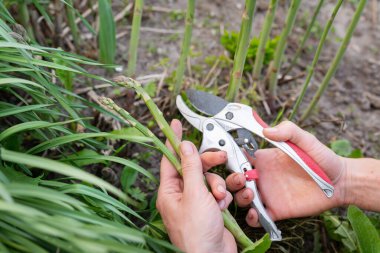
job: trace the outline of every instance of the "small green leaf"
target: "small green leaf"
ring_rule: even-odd
[[[146,92],[147,92],[150,97],[155,97],[157,88],[157,86],[156,82],[150,82],[143,87]]]
[[[127,166],[123,169],[123,170],[121,174],[120,181],[122,188],[125,191],[132,186],[135,182],[137,178],[137,171]]]
[[[254,244],[247,248],[243,249],[244,250],[240,253],[263,253],[267,251],[270,247],[271,245],[271,241],[268,233],[261,238],[261,239],[256,241]]]
[[[348,157],[351,153],[353,150],[353,149],[350,142],[347,140],[343,139],[341,140],[337,140],[332,142],[331,145],[331,149],[337,154],[341,156]]]
[[[363,156],[363,154],[361,150],[360,149],[356,149],[354,150],[353,150],[349,156],[351,158],[362,158]]]
[[[356,234],[358,242],[360,252],[365,253],[376,253],[380,252],[380,240],[379,235],[376,230],[374,226],[367,217],[360,209],[356,207],[351,205],[348,209],[348,213],[347,215],[350,222]]]

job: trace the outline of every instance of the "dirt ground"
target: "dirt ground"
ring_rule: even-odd
[[[303,125],[310,131],[316,134],[318,138],[326,144],[336,139],[344,138],[349,140],[354,148],[359,148],[369,157],[380,157],[380,145],[378,141],[380,134],[380,87],[379,83],[380,71],[380,45],[379,20],[374,20],[373,2],[369,1],[344,58],[334,78],[331,82],[320,102],[316,113]],[[151,0],[146,2],[145,6],[154,6],[144,10],[142,25],[141,38],[138,55],[138,65],[137,70],[138,76],[143,76],[155,74],[170,73],[175,69],[179,57],[183,27],[183,14],[174,15],[176,10],[186,10],[186,0]],[[193,30],[192,49],[193,54],[186,74],[189,84],[200,82],[210,70],[211,66],[205,64],[205,58],[209,56],[225,54],[224,50],[220,44],[220,35],[223,30],[239,30],[244,1],[218,1],[198,1],[196,5],[195,25]],[[301,111],[306,107],[321,81],[333,57],[351,19],[355,6],[351,3],[345,3],[338,14],[328,38],[328,42],[323,51]],[[317,38],[321,33],[325,22],[330,15],[335,4],[329,1],[323,8],[317,22],[315,30],[297,66],[290,72],[288,76],[297,76],[305,72],[305,67],[311,63],[314,51],[318,42]],[[289,40],[289,45],[286,52],[289,60],[295,51],[316,3],[304,2],[301,7],[294,30]],[[291,105],[298,96],[304,77],[280,86],[279,96],[283,103]],[[266,11],[266,1],[258,1],[252,36],[257,37]],[[125,35],[118,39],[119,64],[126,66],[126,54],[129,41],[129,30],[126,30]],[[276,18],[272,35],[278,35],[284,22],[286,2],[281,1]],[[215,81],[218,86],[224,86],[228,81],[228,72],[222,72]],[[262,115],[265,119],[272,120],[274,116]],[[264,110],[257,104],[259,111],[265,114]],[[124,30],[120,28],[119,35]]]

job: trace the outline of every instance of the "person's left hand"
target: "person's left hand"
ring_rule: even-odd
[[[196,148],[191,142],[183,141],[180,146],[181,154],[181,162],[183,174],[183,178],[180,176],[172,165],[164,156],[162,159],[160,173],[160,183],[156,205],[160,213],[169,236],[172,243],[185,252],[237,252],[237,246],[234,238],[230,232],[224,227],[222,215],[220,210],[228,207],[232,200],[232,195],[226,189],[225,181],[220,177],[215,174],[203,172],[216,165],[221,164],[226,162],[226,154],[223,152],[208,152],[204,153],[200,156]],[[173,120],[171,126],[179,139],[182,139],[182,128],[181,123],[177,120]],[[211,192],[208,191],[204,181],[204,175],[210,187]],[[167,141],[167,146],[173,151]]]

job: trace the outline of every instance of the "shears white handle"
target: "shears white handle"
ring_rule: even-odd
[[[251,205],[258,213],[259,222],[270,235],[272,241],[279,241],[282,239],[280,231],[270,217],[263,205],[254,179],[248,177],[249,172],[252,171],[252,167],[243,152],[236,143],[230,134],[223,129],[214,119],[208,119],[203,122],[203,138],[201,146],[199,150],[200,153],[211,150],[221,150],[226,152],[227,156],[227,168],[232,172],[242,173],[246,175],[246,186],[252,190],[254,194],[254,198]]]

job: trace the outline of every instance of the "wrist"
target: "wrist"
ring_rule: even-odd
[[[344,198],[341,204],[346,206],[352,204],[364,209],[375,211],[379,211],[380,207],[377,203],[380,196],[379,190],[380,180],[380,161],[374,159],[368,158],[355,159],[351,158],[344,158],[345,170],[346,170],[344,180],[342,180],[343,184],[341,185],[342,191]]]

